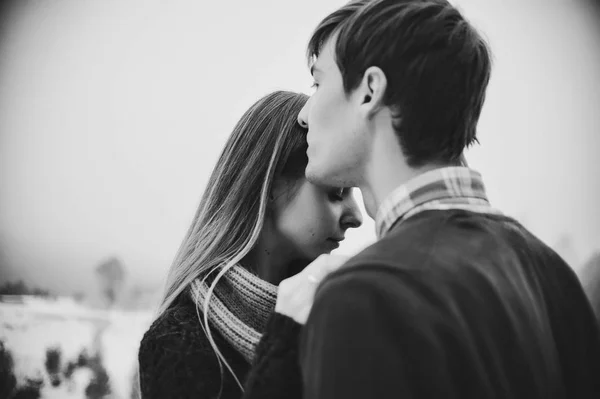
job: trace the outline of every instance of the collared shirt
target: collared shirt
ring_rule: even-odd
[[[483,213],[502,214],[497,210],[491,207],[486,194],[481,174],[467,167],[461,166],[459,167],[446,167],[429,171],[410,180],[393,191],[381,204],[376,216],[376,232],[379,239],[385,236],[393,226],[424,210],[439,210],[460,209]]]

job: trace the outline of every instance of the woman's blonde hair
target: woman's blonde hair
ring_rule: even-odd
[[[239,262],[256,244],[265,220],[268,200],[275,180],[281,178],[291,182],[303,178],[307,160],[306,132],[297,122],[297,116],[308,99],[307,95],[284,91],[276,91],[258,100],[239,120],[227,142],[211,175],[191,225],[176,255],[168,274],[165,287],[156,317],[161,317],[181,293],[185,291],[196,278],[206,279],[211,273],[216,273],[202,310],[205,318],[198,317],[216,353],[222,373],[222,361],[241,387],[240,382],[217,348],[208,327],[208,302],[217,283],[227,270]]]

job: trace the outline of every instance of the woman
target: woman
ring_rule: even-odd
[[[208,183],[193,221],[170,269],[157,318],[142,339],[139,352],[140,387],[143,398],[241,398],[245,378],[253,361],[257,344],[267,326],[267,320],[274,309],[278,283],[297,273],[318,256],[336,248],[344,237],[344,230],[361,225],[361,215],[349,189],[317,187],[304,179],[304,172],[307,162],[305,132],[297,123],[297,115],[308,99],[305,95],[288,92],[275,92],[259,100],[242,117],[228,140]],[[269,333],[278,336],[296,332],[300,326],[290,318],[276,317],[269,322]],[[265,337],[263,347],[269,346],[269,338]],[[266,358],[278,362],[276,354]]]

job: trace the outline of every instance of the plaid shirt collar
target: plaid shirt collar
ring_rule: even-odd
[[[424,210],[461,209],[477,212],[499,214],[500,212],[492,208],[489,203],[481,175],[477,172],[467,167],[446,167],[430,171],[416,177],[394,190],[381,204],[376,216],[376,227],[377,237],[381,238],[387,234],[393,226]]]

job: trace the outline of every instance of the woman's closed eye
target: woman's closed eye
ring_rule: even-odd
[[[332,201],[343,201],[346,193],[346,190],[343,188],[338,188],[331,190],[328,194],[329,199]]]

